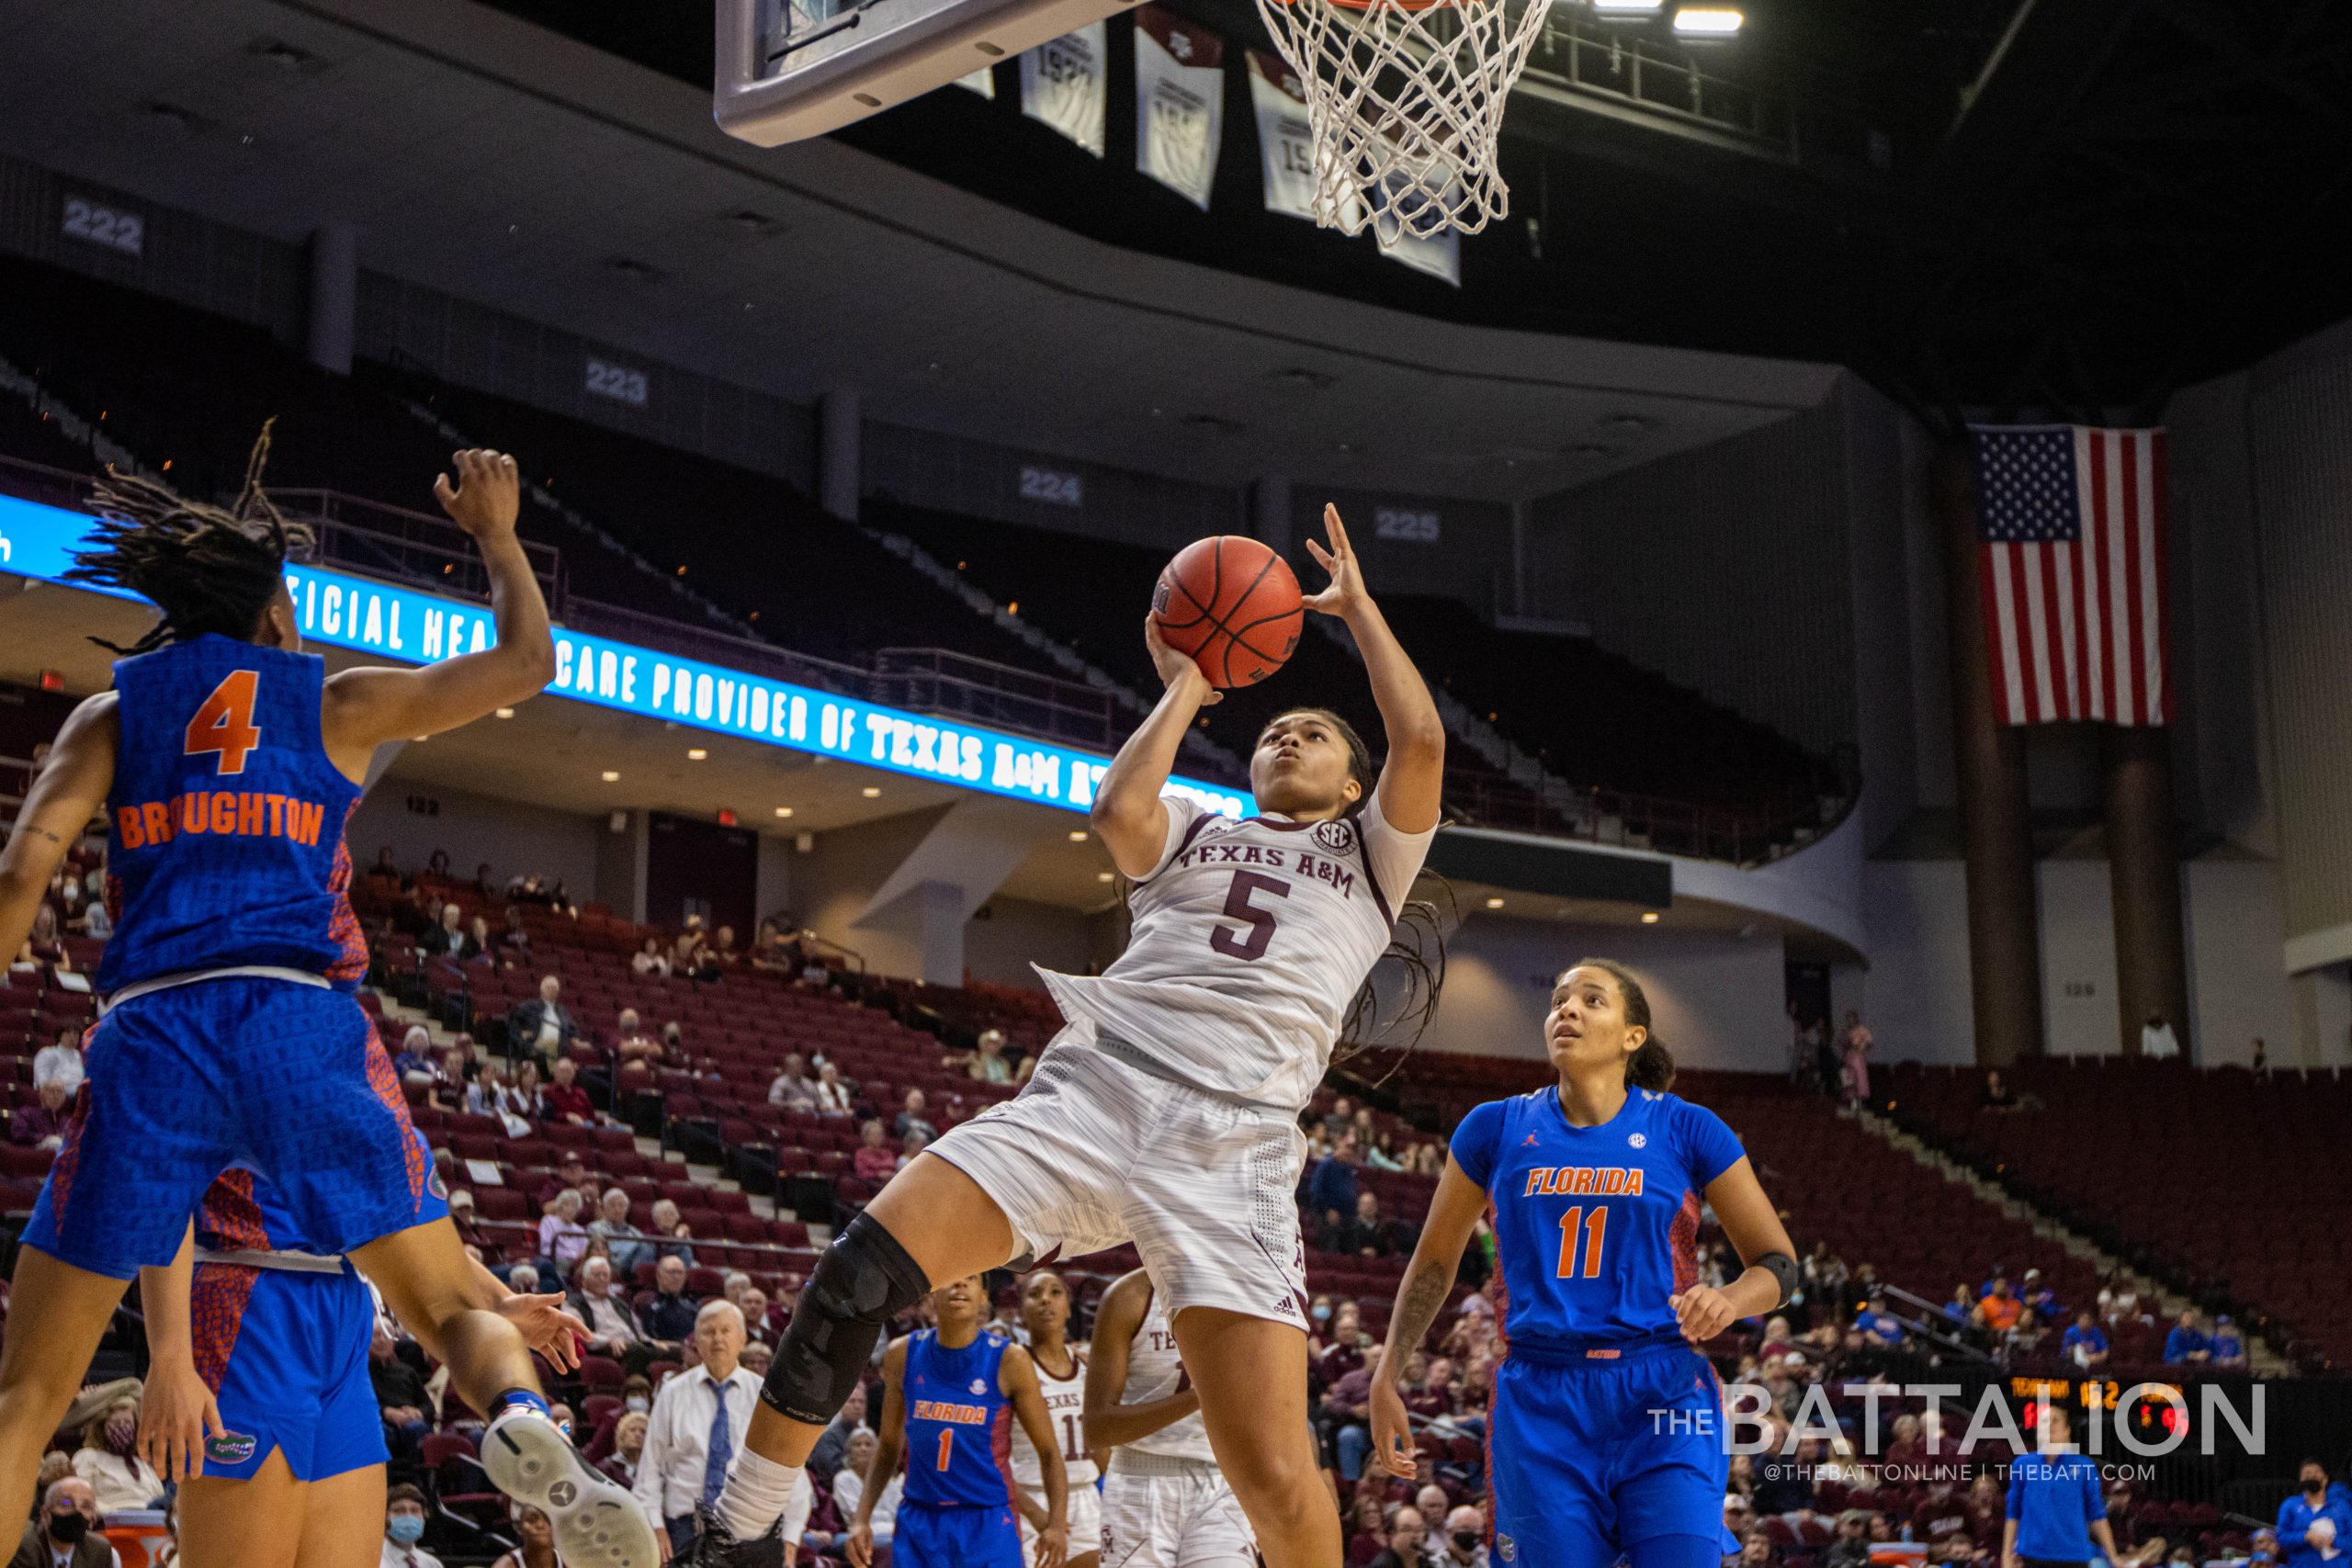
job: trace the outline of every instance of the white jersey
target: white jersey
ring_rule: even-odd
[[[1032,1348],[1031,1353],[1049,1423],[1061,1445],[1069,1487],[1074,1494],[1081,1485],[1092,1486],[1100,1472],[1083,1438],[1085,1364],[1082,1353],[1070,1348],[1071,1373],[1067,1379],[1055,1379]],[[1040,1457],[1024,1427],[1016,1419],[1012,1425],[1012,1458],[1013,1479],[1025,1490],[1042,1496],[1045,1483]]]
[[[1391,940],[1396,907],[1420,869],[1434,833],[1401,834],[1382,818],[1376,796],[1354,818],[1306,824],[1274,816],[1236,820],[1210,813],[1189,800],[1168,795],[1169,832],[1160,859],[1129,896],[1133,927],[1125,953],[1098,977],[1039,971],[1066,1018],[1131,1045],[1199,1087],[1295,1111],[1306,1107],[1328,1066],[1347,1008]]]
[[[1121,1404],[1147,1404],[1176,1394],[1183,1385],[1183,1371],[1171,1321],[1164,1307],[1164,1293],[1154,1286],[1148,1309],[1132,1341]],[[1126,1446],[1141,1453],[1214,1462],[1215,1457],[1198,1411]]]

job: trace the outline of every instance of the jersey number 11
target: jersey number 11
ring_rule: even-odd
[[[1591,1279],[1599,1277],[1609,1210],[1605,1206],[1596,1205],[1590,1210],[1589,1224],[1584,1224],[1587,1213],[1581,1204],[1566,1210],[1560,1221],[1563,1236],[1556,1276],[1565,1279]],[[1577,1257],[1579,1228],[1583,1234],[1581,1267]]]

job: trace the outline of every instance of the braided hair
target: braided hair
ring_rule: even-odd
[[[309,548],[314,538],[309,527],[285,519],[262,490],[261,479],[271,444],[271,422],[266,423],[251,452],[243,487],[229,508],[185,499],[159,479],[111,470],[94,488],[91,505],[98,520],[64,579],[126,589],[155,605],[162,615],[153,627],[128,648],[94,638],[98,644],[122,655],[141,655],[165,645],[213,633],[249,642],[281,587],[288,557]]]

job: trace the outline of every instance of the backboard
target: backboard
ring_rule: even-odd
[[[819,136],[917,96],[1123,9],[1135,0],[718,0],[714,113],[722,130],[756,145],[774,146]]]

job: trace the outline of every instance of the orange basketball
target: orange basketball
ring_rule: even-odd
[[[1301,592],[1289,564],[1266,546],[1247,536],[1225,536],[1198,540],[1180,552],[1161,573],[1153,598],[1153,615],[1161,636],[1172,647],[1193,657],[1210,683],[1221,689],[1252,685],[1276,672],[1296,649],[1303,624]]]

